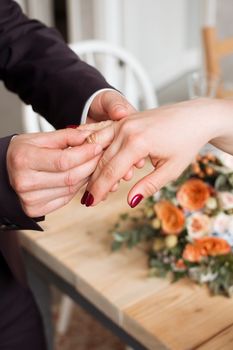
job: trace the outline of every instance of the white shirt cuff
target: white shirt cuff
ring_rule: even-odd
[[[89,98],[85,104],[84,108],[82,113],[81,120],[80,124],[85,124],[87,119],[88,113],[88,112],[93,101],[96,96],[100,93],[104,91],[116,91],[116,90],[109,88],[103,88],[105,89],[101,89],[97,91],[89,97]]]

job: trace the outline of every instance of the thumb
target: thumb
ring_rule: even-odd
[[[96,120],[110,119],[115,120],[119,120],[127,116],[136,112],[136,110],[127,100],[120,92],[113,90],[109,90],[103,92],[96,96],[94,100],[91,105],[89,115]]]
[[[115,120],[119,120],[132,114],[136,113],[136,109],[131,105],[123,95],[116,91],[113,92],[109,91],[103,98],[104,108],[110,119]]]
[[[164,186],[171,181],[174,180],[174,174],[177,173],[176,167],[174,163],[168,162],[162,165],[158,168],[154,170],[149,174],[144,177],[135,184],[130,191],[128,195],[128,201],[129,205],[133,208],[137,206],[143,199],[148,197],[152,195],[158,191]]]

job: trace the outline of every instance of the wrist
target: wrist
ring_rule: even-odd
[[[211,124],[211,136],[209,142],[216,147],[226,152],[233,154],[233,101],[229,100],[223,100],[217,99],[212,101],[211,108],[208,113],[209,115],[209,124]]]
[[[197,125],[199,131],[202,136],[205,143],[212,143],[217,141],[215,140],[222,140],[229,137],[233,140],[233,101],[229,100],[225,100],[205,98],[198,99],[187,102],[189,108],[190,118],[194,118],[192,125]]]

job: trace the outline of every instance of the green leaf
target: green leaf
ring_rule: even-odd
[[[131,232],[131,235],[127,243],[128,248],[130,249],[134,247],[136,245],[141,241],[140,232],[136,230],[135,230]]]
[[[121,243],[127,240],[127,236],[121,233],[115,232],[113,233],[114,241],[118,242],[122,242]]]
[[[219,173],[223,174],[228,175],[232,173],[232,170],[229,168],[224,166],[220,166],[213,164],[211,164],[211,167],[216,171]]]
[[[120,215],[120,219],[124,221],[128,219],[129,215],[128,213],[124,213]]]
[[[116,251],[119,250],[122,246],[122,242],[114,241],[112,243],[112,251]]]
[[[215,182],[215,188],[218,190],[224,190],[226,188],[227,182],[227,177],[224,175],[222,174],[218,176]]]

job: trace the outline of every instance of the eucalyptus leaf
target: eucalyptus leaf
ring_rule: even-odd
[[[216,164],[211,164],[211,167],[216,171],[222,174],[223,174],[227,175],[232,173],[232,169],[228,168],[229,167],[214,165]]]
[[[122,246],[122,242],[114,241],[112,243],[112,251],[116,251],[119,250]]]
[[[228,181],[227,177],[224,175],[222,174],[218,176],[215,182],[215,187],[217,190],[221,190],[225,189]]]
[[[113,233],[114,241],[118,242],[122,242],[121,243],[126,241],[127,240],[127,236],[121,233],[115,232]]]

